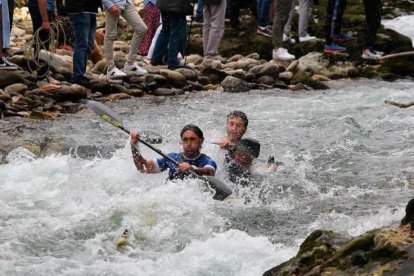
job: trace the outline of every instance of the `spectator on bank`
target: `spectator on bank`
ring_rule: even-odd
[[[108,68],[107,73],[107,78],[112,79],[124,77],[128,74],[142,75],[147,73],[147,71],[139,66],[135,60],[139,47],[147,29],[147,27],[141,18],[132,0],[102,0],[105,11],[105,33],[104,44],[105,56]],[[115,65],[113,53],[113,43],[117,37],[118,22],[121,15],[134,30],[129,51],[126,62],[122,71],[118,69]]]
[[[365,43],[362,55],[362,59],[371,59],[376,60],[382,57],[383,53],[375,50],[374,49],[376,35],[381,24],[381,16],[382,4],[381,0],[363,0],[366,20]]]
[[[48,62],[39,58],[39,54],[41,50],[49,51],[50,43],[50,34],[51,24],[52,20],[57,18],[57,14],[56,3],[54,0],[29,0],[28,3],[29,10],[32,20],[33,32],[39,34],[34,36],[34,57],[36,65],[37,80],[37,84],[41,89],[48,90],[55,90],[59,88],[58,84],[61,84],[58,82],[54,83],[54,80],[49,81],[49,66]]]
[[[224,33],[226,8],[227,4],[226,0],[203,0],[203,16],[204,20],[203,29],[203,49],[204,57],[213,59],[218,58],[218,48]]]
[[[292,0],[277,0],[274,2],[276,5],[276,12],[274,18],[272,30],[272,37],[274,49],[273,48],[272,56],[274,60],[291,60],[295,59],[295,56],[290,54],[283,46],[283,41],[284,27],[288,19],[291,6]]]
[[[6,49],[9,48],[10,44],[10,26],[9,15],[8,2],[5,0],[0,0],[0,9],[1,7],[0,16],[0,24],[1,22],[0,31],[0,42],[2,46],[2,49]],[[0,51],[0,70],[16,70],[17,68],[14,64],[10,63],[4,56],[3,51]]]
[[[272,4],[272,0],[258,0],[257,3],[257,22],[258,26],[256,32],[257,34],[270,37],[272,36],[272,28],[270,24],[269,23],[269,15]]]
[[[144,10],[143,8],[144,22],[147,27],[147,31],[144,36],[138,50],[138,54],[144,56],[148,55],[148,52],[151,45],[152,40],[160,24],[160,12],[159,10],[156,6],[156,0],[144,0]]]
[[[186,15],[192,15],[193,11],[192,2],[191,0],[158,0],[157,5],[161,12],[162,28],[156,42],[152,56],[151,63],[153,65],[158,65],[163,64],[163,58],[165,54],[167,58],[168,69],[174,69],[182,67],[185,67],[184,62],[179,61],[177,57],[178,53],[185,53],[187,38],[187,28]]]
[[[325,25],[325,38],[324,53],[346,52],[346,48],[338,45],[337,42],[342,42],[347,41],[352,39],[352,35],[348,33],[341,33],[342,18],[347,4],[347,0],[328,0],[328,3],[326,13],[327,15]]]
[[[308,33],[308,29],[309,21],[311,13],[311,8],[313,0],[299,0],[299,8],[298,15],[299,13],[298,30],[299,42],[303,42],[313,40],[317,38],[314,36],[310,36]],[[293,19],[295,13],[295,9],[297,1],[295,0],[292,3],[291,9],[288,21],[285,26],[284,31],[284,41],[291,39],[291,27]]]
[[[102,5],[101,0],[71,0],[64,2],[73,27],[75,36],[75,45],[73,55],[73,65],[72,82],[85,86],[90,86],[90,80],[86,77],[85,77],[87,61],[94,47],[94,40],[96,29],[96,16],[98,9]]]

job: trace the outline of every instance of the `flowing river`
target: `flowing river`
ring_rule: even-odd
[[[124,118],[124,125],[129,128],[155,131],[163,137],[163,143],[157,146],[164,152],[179,151],[179,130],[187,123],[196,123],[204,130],[206,138],[203,151],[214,157],[222,165],[223,153],[212,143],[224,135],[226,113],[239,108],[248,114],[250,121],[246,137],[258,138],[263,146],[256,166],[260,167],[270,154],[285,164],[271,174],[258,169],[262,176],[260,183],[239,191],[239,197],[222,202],[213,200],[196,180],[165,182],[166,174],[146,175],[137,172],[132,162],[127,135],[99,118],[88,110],[54,121],[41,121],[22,130],[27,139],[41,134],[52,140],[64,138],[73,145],[67,153],[37,159],[18,147],[7,156],[8,163],[0,166],[0,275],[258,275],[295,255],[300,244],[309,233],[316,229],[334,230],[354,236],[375,228],[397,224],[403,216],[406,203],[413,197],[414,173],[414,125],[413,108],[403,109],[384,104],[384,99],[403,101],[412,100],[413,80],[401,80],[394,83],[362,80],[331,82],[332,90],[294,93],[279,90],[257,91],[241,94],[203,92],[168,98],[145,99],[139,98],[108,105]],[[132,233],[127,245],[117,249],[114,242],[126,227]],[[141,150],[146,157],[156,157],[155,153],[141,145]],[[220,170],[217,177],[224,177]]]

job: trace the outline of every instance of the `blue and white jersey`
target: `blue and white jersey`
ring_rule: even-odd
[[[215,161],[210,157],[204,154],[200,154],[197,158],[189,158],[185,157],[183,153],[169,153],[168,156],[180,163],[186,162],[199,168],[209,167],[215,170],[217,169],[217,165]],[[160,172],[169,169],[169,178],[172,179],[179,178],[183,177],[177,171],[177,165],[166,158],[162,157],[164,158],[159,158],[155,160],[155,166],[156,172]]]

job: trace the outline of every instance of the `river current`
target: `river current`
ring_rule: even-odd
[[[143,99],[139,98],[108,105],[120,115],[126,128],[154,131],[163,137],[163,143],[156,146],[165,152],[180,150],[179,131],[186,123],[195,123],[203,129],[206,139],[202,150],[216,159],[219,164],[218,178],[225,179],[222,169],[223,154],[213,143],[225,135],[225,120],[227,113],[237,108],[247,113],[250,121],[246,136],[260,140],[262,147],[259,159],[255,165],[261,177],[259,182],[248,188],[238,190],[237,197],[223,202],[213,200],[202,184],[194,180],[167,182],[165,174],[145,175],[137,172],[132,162],[126,134],[103,121],[87,110],[53,121],[42,121],[28,126],[21,131],[28,141],[40,136],[52,141],[65,140],[69,145],[68,153],[37,158],[21,148],[14,149],[7,157],[8,163],[0,166],[0,275],[142,275],[199,276],[258,275],[295,255],[301,242],[315,229],[331,230],[354,236],[379,227],[397,225],[403,216],[406,203],[414,196],[414,120],[412,108],[404,109],[384,104],[384,100],[408,101],[413,99],[413,80],[402,80],[390,83],[370,80],[330,82],[331,90],[293,93],[279,90],[256,91],[240,94],[205,92],[168,98]],[[266,173],[262,167],[269,155],[284,163],[276,172]],[[127,244],[120,249],[114,244],[125,228],[132,233]],[[141,145],[141,150],[146,157],[155,158],[155,153]],[[397,27],[413,20],[405,18],[393,21]]]

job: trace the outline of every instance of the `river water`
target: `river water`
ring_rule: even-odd
[[[236,108],[248,113],[250,121],[246,136],[261,140],[262,148],[256,167],[261,180],[250,188],[238,189],[238,197],[222,202],[213,200],[201,184],[194,180],[165,182],[166,174],[146,175],[137,172],[132,162],[126,134],[101,120],[88,110],[54,121],[42,121],[22,129],[21,134],[28,140],[40,138],[53,141],[66,140],[69,153],[37,158],[20,148],[13,150],[7,157],[8,163],[0,166],[0,275],[189,275],[247,275],[259,275],[295,255],[301,242],[315,229],[332,230],[354,236],[378,227],[397,225],[404,214],[405,205],[414,195],[414,120],[412,108],[402,109],[384,104],[385,99],[412,101],[414,80],[401,80],[393,83],[361,80],[332,82],[330,90],[293,93],[279,90],[257,91],[241,94],[206,92],[169,98],[144,99],[139,98],[108,105],[124,118],[124,125],[129,128],[155,131],[163,137],[163,143],[157,146],[164,152],[179,151],[179,131],[187,123],[197,123],[204,131],[206,138],[203,151],[212,156],[222,165],[223,153],[212,143],[224,135],[225,115]],[[277,172],[267,173],[261,167],[269,155],[284,163]],[[118,249],[114,244],[125,228],[132,232],[128,244]],[[156,157],[155,153],[141,145],[141,150],[146,157]],[[225,180],[225,176],[219,168],[218,177]]]
[[[384,104],[384,98],[405,101],[412,99],[413,80],[403,80],[392,83],[362,80],[333,82],[331,90],[291,93],[279,90],[257,91],[241,94],[206,92],[170,98],[136,99],[108,105],[124,118],[124,125],[130,128],[155,131],[163,136],[163,143],[157,146],[165,152],[180,150],[179,131],[185,123],[196,123],[204,130],[206,138],[203,150],[222,163],[222,154],[212,142],[224,136],[225,114],[234,109],[244,110],[250,118],[247,136],[261,140],[262,149],[257,168],[271,155],[285,164],[275,173],[267,173],[260,169],[261,181],[252,187],[239,191],[239,197],[223,202],[213,200],[197,181],[165,182],[166,174],[146,175],[137,172],[132,162],[126,134],[101,120],[88,110],[51,122],[39,122],[36,128],[51,139],[64,136],[74,142],[71,154],[34,158],[19,148],[7,155],[9,163],[0,165],[0,275],[123,275],[258,275],[293,256],[306,236],[315,229],[333,230],[354,236],[375,228],[397,224],[404,214],[405,205],[413,195],[414,175],[414,120],[412,108],[402,109]],[[117,250],[115,241],[126,227],[133,233],[127,245]],[[156,157],[155,153],[141,146],[144,157]]]

